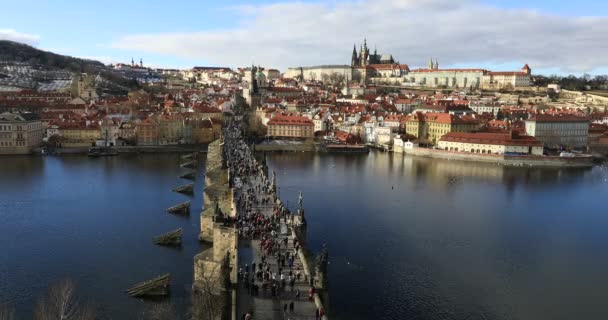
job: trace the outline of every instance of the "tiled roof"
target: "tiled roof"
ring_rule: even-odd
[[[551,114],[533,114],[529,120],[539,122],[588,122],[590,118],[568,114],[559,114],[555,115]]]
[[[314,126],[314,123],[308,118],[303,116],[285,115],[276,115],[276,116],[269,120],[268,125],[288,125],[309,126]]]
[[[452,142],[469,143],[480,144],[501,145],[524,146],[543,146],[543,143],[535,138],[530,136],[520,135],[516,133],[475,133],[453,132],[449,132],[441,137],[440,141]]]

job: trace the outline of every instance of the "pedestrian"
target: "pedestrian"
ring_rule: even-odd
[[[292,300],[289,305],[290,314],[291,313],[295,312],[294,311],[294,303]]]
[[[288,305],[286,302],[284,305],[283,311],[284,309],[284,314],[286,314],[287,313]]]

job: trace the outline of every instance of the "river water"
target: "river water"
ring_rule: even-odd
[[[16,307],[17,319],[31,319],[35,302],[47,289],[49,285],[63,278],[71,278],[77,282],[82,296],[94,304],[101,319],[139,319],[146,302],[127,296],[124,290],[136,283],[168,272],[172,274],[171,300],[179,311],[189,304],[189,289],[192,283],[193,257],[200,249],[197,239],[202,195],[204,162],[200,166],[198,178],[195,182],[195,197],[190,197],[172,192],[171,188],[191,182],[177,177],[188,170],[179,167],[180,155],[121,155],[117,157],[92,159],[85,156],[42,157],[30,156],[0,157],[0,253],[0,302]],[[180,227],[184,229],[182,249],[155,246],[151,241],[154,236]],[[192,214],[188,217],[176,216],[165,212],[166,208],[192,198]]]
[[[507,168],[495,165],[409,157],[373,152],[368,155],[354,156],[302,153],[267,154],[270,170],[276,170],[280,196],[295,210],[298,192],[302,190],[309,227],[309,244],[314,250],[326,243],[330,251],[330,313],[333,319],[606,319],[608,314],[604,299],[608,290],[607,210],[608,170],[601,166],[585,170]],[[77,281],[83,295],[95,304],[101,319],[139,319],[146,302],[128,297],[123,291],[135,283],[170,271],[173,276],[171,300],[179,311],[187,307],[192,275],[192,258],[202,248],[196,240],[203,182],[200,168],[193,198],[171,192],[171,188],[189,181],[176,178],[187,170],[179,167],[180,159],[177,155],[121,155],[113,158],[91,159],[84,156],[46,157],[1,157],[0,165],[0,302],[15,305],[18,319],[30,319],[36,299],[44,293],[49,284],[63,277],[70,277]],[[185,228],[182,250],[152,245],[151,237],[179,227]],[[165,208],[188,199],[193,201],[191,217],[179,217],[164,212]]]
[[[354,156],[295,153],[276,154],[268,157],[270,170],[276,170],[280,196],[295,209],[298,191],[302,191],[309,224],[309,243],[318,250],[326,242],[329,248],[330,314],[337,319],[607,319],[608,265],[608,207],[608,169],[601,167],[585,170],[546,170],[504,167],[495,165],[420,158],[372,152],[368,155]]]

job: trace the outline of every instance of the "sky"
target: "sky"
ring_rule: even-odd
[[[105,63],[125,63],[142,58],[146,67],[189,68],[193,66],[219,66],[236,67],[254,64],[285,70],[290,67],[330,64],[349,64],[354,43],[358,48],[366,37],[369,48],[393,55],[396,60],[413,68],[426,66],[429,58],[438,59],[441,68],[484,68],[497,71],[519,69],[527,62],[535,74],[608,74],[608,0],[557,1],[539,0],[310,0],[295,1],[279,0],[234,0],[212,1],[203,0],[145,1],[90,0],[84,1],[62,0],[0,0],[0,38],[26,43],[41,49],[68,55],[99,60]]]

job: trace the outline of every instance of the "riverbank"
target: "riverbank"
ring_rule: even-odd
[[[477,154],[465,152],[452,151],[424,148],[404,148],[396,147],[393,152],[423,157],[436,158],[450,160],[455,160],[492,163],[509,166],[545,167],[566,168],[579,168],[592,167],[593,163],[594,157],[590,156],[565,157],[553,156],[517,155],[491,154]]]
[[[315,144],[313,143],[301,141],[277,140],[272,140],[270,141],[265,141],[261,143],[255,145],[254,151],[275,152],[280,152],[284,151],[291,152],[312,152],[316,151]]]
[[[154,146],[125,146],[111,147],[120,153],[174,153],[207,152],[207,144],[202,144],[200,145],[176,145]],[[70,147],[68,148],[55,148],[49,151],[49,154],[59,155],[66,154],[87,154],[89,150],[89,147]],[[41,147],[32,152],[35,154],[40,154]]]

